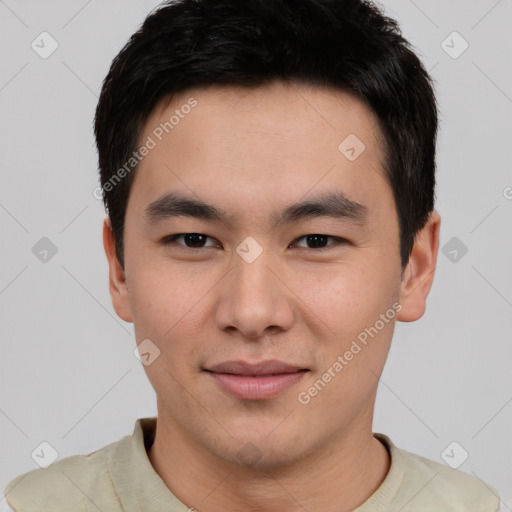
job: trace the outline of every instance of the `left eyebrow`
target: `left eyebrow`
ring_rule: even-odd
[[[274,212],[271,216],[271,220],[277,225],[300,221],[318,217],[329,217],[341,220],[348,220],[362,225],[366,222],[369,211],[367,207],[349,198],[342,192],[332,192],[317,196],[310,200],[300,202],[287,206],[280,212]],[[233,216],[222,209],[198,199],[177,193],[168,193],[148,205],[145,209],[145,218],[150,225],[169,218],[183,216],[229,224],[232,223]]]
[[[339,220],[349,220],[358,224],[363,225],[367,220],[369,209],[365,206],[355,201],[350,199],[343,192],[332,192],[315,197],[311,200],[299,202],[286,207],[281,213],[272,215],[274,222],[279,225],[296,221],[305,220],[317,217],[330,217]]]

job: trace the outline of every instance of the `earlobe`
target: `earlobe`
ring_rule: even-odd
[[[103,227],[103,244],[109,267],[109,289],[114,309],[120,318],[127,322],[133,322],[126,280],[125,272],[120,263],[117,254],[110,219],[108,215],[104,220]]]
[[[439,246],[439,235],[441,219],[439,213],[435,210],[433,210],[426,225],[416,236],[414,244],[409,261],[405,269],[400,290],[400,302],[402,305],[402,309],[397,315],[397,320],[406,322],[415,321],[422,317],[425,311],[427,297],[432,285],[436,266]]]

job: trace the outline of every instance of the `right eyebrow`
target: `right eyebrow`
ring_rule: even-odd
[[[182,216],[186,216],[201,219],[215,221],[225,223],[229,223],[230,217],[226,212],[212,205],[207,204],[200,200],[174,193],[168,193],[148,205],[145,209],[145,216],[148,223],[152,224],[168,218]]]

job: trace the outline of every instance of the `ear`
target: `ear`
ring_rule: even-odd
[[[109,267],[109,289],[114,309],[120,318],[127,322],[133,322],[129,299],[125,273],[118,259],[110,219],[108,215],[104,220],[103,227],[103,244]]]
[[[402,308],[396,318],[400,321],[408,322],[417,320],[423,316],[426,306],[426,300],[434,279],[434,271],[436,267],[439,245],[439,235],[441,219],[439,213],[433,209],[426,225],[416,236],[408,264],[404,270],[400,291],[400,301]]]

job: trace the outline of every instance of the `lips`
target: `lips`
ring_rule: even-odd
[[[229,361],[212,366],[205,370],[214,380],[224,392],[240,400],[262,400],[275,397],[283,391],[297,383],[309,370],[296,365],[292,365],[276,360],[269,360],[256,363],[250,363],[243,361]]]
[[[251,376],[274,375],[293,373],[306,369],[302,367],[288,364],[277,360],[269,360],[256,363],[250,363],[243,361],[229,361],[218,364],[207,369],[209,371],[216,373]]]

